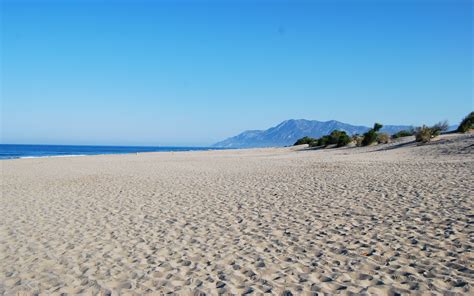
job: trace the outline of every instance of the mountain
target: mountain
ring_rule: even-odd
[[[333,120],[324,122],[315,120],[293,119],[284,121],[276,126],[265,130],[253,130],[245,131],[238,135],[224,140],[213,145],[213,147],[240,148],[267,147],[273,147],[293,145],[298,139],[307,136],[317,138],[329,134],[335,129],[345,131],[350,135],[358,133],[359,134],[364,133],[370,129],[369,127],[352,125]],[[383,127],[381,131],[392,134],[404,129],[410,129],[412,126],[402,126],[388,125]]]

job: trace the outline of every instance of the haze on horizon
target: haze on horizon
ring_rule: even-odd
[[[88,144],[117,145],[208,145],[248,129],[265,129],[287,119],[300,118],[325,121],[333,119],[352,124],[370,126],[376,121],[386,124],[421,125],[446,120],[455,125],[473,108],[473,47],[473,4],[470,0],[361,1],[229,1],[224,3],[216,1],[26,1],[2,0],[1,5],[1,119],[2,143]]]

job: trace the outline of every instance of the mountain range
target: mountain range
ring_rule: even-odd
[[[366,133],[371,127],[353,125],[341,122],[335,120],[325,121],[298,119],[291,119],[282,122],[276,126],[265,130],[249,130],[214,144],[213,147],[234,148],[276,147],[293,145],[299,139],[305,136],[316,138],[329,134],[334,130],[339,130],[344,131],[350,135]],[[393,134],[399,131],[412,128],[412,126],[400,125],[384,125],[381,131],[389,134]]]

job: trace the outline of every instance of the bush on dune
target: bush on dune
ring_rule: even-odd
[[[305,136],[307,137],[304,137],[297,140],[294,144],[294,146],[299,145],[308,144],[312,144],[310,143],[314,142],[318,140],[310,137]]]
[[[462,121],[457,129],[457,132],[465,133],[469,131],[470,129],[474,129],[474,112],[470,112]]]
[[[377,132],[384,126],[382,124],[376,123],[375,122],[373,129],[376,133]]]
[[[389,143],[390,139],[390,136],[388,134],[384,133],[379,133],[377,136],[377,142],[381,144],[385,144]]]
[[[339,136],[337,142],[337,147],[342,147],[347,145],[351,142],[351,138],[346,134],[348,133],[342,132]]]
[[[404,130],[400,131],[392,135],[392,139],[395,139],[403,137],[411,136],[415,133],[414,132],[413,130]]]
[[[294,144],[296,145],[300,143],[304,145],[307,141],[309,145],[311,147],[325,147],[329,145],[336,145],[336,147],[341,147],[346,145],[350,143],[351,142],[351,138],[349,137],[345,131],[334,130],[331,134],[323,136],[317,139],[314,139],[306,137],[299,140]]]
[[[415,132],[415,140],[416,142],[425,143],[429,142],[431,139],[432,134],[430,128],[424,125],[422,127],[418,127]]]
[[[372,144],[375,143],[375,142],[377,138],[377,133],[372,129],[365,133],[362,140],[362,146],[367,146]]]
[[[367,146],[372,144],[376,142],[377,140],[377,133],[383,126],[382,124],[376,123],[375,123],[373,128],[368,131],[369,132],[364,133],[361,145],[363,146]]]
[[[440,122],[436,124],[431,127],[424,125],[421,127],[416,128],[415,133],[415,141],[419,143],[427,143],[431,141],[431,139],[432,139],[441,134],[441,132],[446,131],[448,128],[448,124],[445,120],[444,122]]]
[[[309,147],[317,147],[318,145],[317,146],[318,142],[317,139],[313,139],[315,140],[309,143]]]
[[[447,121],[443,121],[436,124],[431,127],[433,137],[439,136],[441,133],[447,131],[449,128],[448,122]]]
[[[318,139],[316,145],[319,146],[326,146],[330,144],[331,140],[330,136],[326,135]]]
[[[358,147],[362,146],[363,136],[359,135],[360,134],[357,134],[353,135],[351,139],[352,141],[353,142],[354,142],[357,147]]]
[[[350,138],[345,131],[333,130],[330,135],[322,137],[324,143],[325,141],[326,145],[336,145],[336,147],[342,147],[350,143]]]

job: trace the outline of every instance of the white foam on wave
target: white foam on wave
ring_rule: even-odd
[[[17,157],[20,159],[26,159],[43,158],[58,158],[71,157],[88,156],[85,154],[79,154],[75,155],[60,155],[42,156],[29,156]]]

